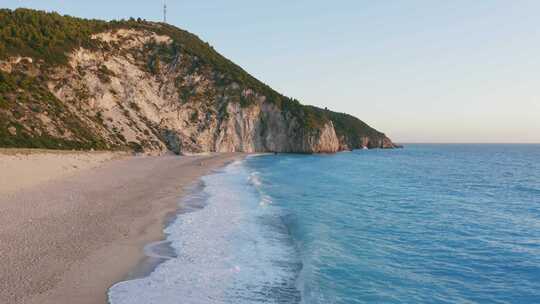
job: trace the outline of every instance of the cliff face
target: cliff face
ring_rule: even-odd
[[[310,153],[333,152],[356,148],[391,148],[395,145],[383,134],[371,128],[352,116],[300,105],[297,101],[286,98],[241,73],[232,75],[223,68],[178,41],[179,36],[168,35],[173,27],[148,23],[144,26],[132,27],[126,26],[91,34],[91,47],[80,45],[67,53],[67,64],[50,66],[46,61],[30,57],[10,56],[0,61],[0,80],[6,84],[0,89],[0,146],[41,146],[49,148],[68,148],[77,147],[110,149],[128,146],[136,150],[158,153],[168,150],[178,153],[191,153],[211,151],[224,152],[287,152]]]

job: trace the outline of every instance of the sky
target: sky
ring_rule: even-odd
[[[395,0],[379,1],[278,0],[270,1],[236,0],[206,1],[168,0],[168,22],[194,33],[212,45],[222,54],[259,79],[285,95],[296,98],[302,102],[354,115],[401,143],[424,142],[477,142],[540,143],[540,0],[490,1]],[[156,21],[162,20],[162,1],[126,1],[0,0],[0,8],[28,7],[82,17],[108,20],[135,17]]]

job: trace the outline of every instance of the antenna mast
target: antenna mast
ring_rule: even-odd
[[[167,23],[167,6],[165,1],[164,0],[163,11],[163,22],[166,23]]]

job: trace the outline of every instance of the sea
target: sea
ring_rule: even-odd
[[[181,202],[179,212],[166,228],[166,242],[173,253],[161,257],[162,261],[145,276],[118,283],[109,290],[110,304],[290,303],[540,303],[540,145],[509,144],[410,144],[403,149],[383,150],[364,150],[324,155],[267,154],[246,157],[204,177]]]

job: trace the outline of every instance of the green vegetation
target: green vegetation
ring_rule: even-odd
[[[10,74],[0,71],[0,147],[36,148],[61,149],[106,149],[104,142],[87,129],[83,123],[73,114],[43,85],[43,79],[30,77],[22,73],[15,72]],[[43,113],[47,113],[51,117],[58,118],[51,123],[56,127],[57,132],[63,134],[67,132],[71,133],[70,140],[49,134],[49,131],[38,116]]]
[[[369,137],[373,139],[381,139],[385,137],[385,135],[372,128],[362,121],[355,117],[351,115],[343,113],[339,113],[326,110],[322,110],[318,109],[320,111],[324,111],[324,112],[328,119],[332,120],[338,137],[344,136],[349,147],[354,148],[360,148],[363,146],[362,139],[364,137]]]
[[[100,46],[99,41],[91,39],[91,35],[108,30],[124,28],[146,29],[162,35],[169,35],[175,42],[169,47],[157,43],[148,47],[157,50],[153,53],[148,66],[149,70],[155,73],[159,72],[160,66],[159,61],[170,62],[178,52],[183,52],[197,58],[200,62],[194,62],[193,69],[197,68],[201,65],[208,65],[226,77],[218,80],[223,84],[238,83],[244,87],[252,89],[267,97],[268,101],[286,109],[291,109],[297,114],[302,114],[302,108],[298,106],[297,101],[293,100],[278,93],[246,72],[240,67],[221,55],[211,46],[193,34],[168,24],[147,22],[140,19],[133,19],[107,22],[99,20],[91,20],[27,9],[20,9],[14,10],[0,9],[0,59],[5,59],[11,56],[21,56],[41,60],[47,65],[67,64],[66,54],[76,48],[83,47],[92,49]],[[107,82],[109,74],[105,67],[100,67],[100,80]],[[313,113],[309,112],[304,113],[306,127],[312,126]],[[242,99],[242,105],[247,106],[251,101]]]
[[[87,20],[66,16],[62,16],[56,13],[46,13],[39,11],[24,9],[18,9],[13,11],[6,9],[0,9],[0,60],[10,56],[16,56],[31,57],[35,59],[41,59],[47,64],[53,64],[66,63],[67,58],[65,54],[75,48],[82,46],[88,48],[96,47],[96,41],[90,39],[91,34],[102,31],[108,27],[107,23],[103,21],[93,20]]]
[[[144,152],[144,149],[142,145],[136,142],[129,142],[128,145],[131,149],[132,150],[136,153],[140,153]]]
[[[101,81],[106,83],[110,83],[111,81],[110,76],[114,76],[114,73],[105,66],[106,65],[101,65],[98,69],[98,76]]]
[[[231,92],[227,91],[231,101],[239,102],[242,107],[248,107],[256,100],[250,96],[244,97],[241,90],[250,89],[283,110],[285,117],[295,117],[307,131],[317,130],[331,119],[339,136],[345,136],[350,147],[360,147],[363,136],[384,136],[353,116],[303,105],[299,101],[285,96],[275,91],[220,54],[210,45],[193,34],[168,24],[148,22],[140,19],[113,21],[90,20],[26,9],[9,10],[0,8],[0,60],[18,56],[29,57],[39,62],[42,68],[52,67],[67,64],[67,54],[77,48],[82,47],[90,49],[102,48],[106,49],[110,45],[91,38],[92,34],[124,28],[146,30],[171,37],[173,41],[172,45],[149,43],[143,51],[147,64],[146,69],[155,74],[159,74],[163,64],[168,64],[180,55],[190,58],[187,68],[190,73],[197,71],[211,71],[215,83],[223,92],[235,82],[239,87]],[[60,148],[105,148],[105,144],[90,131],[86,130],[83,123],[52,95],[44,85],[45,79],[26,76],[21,73],[8,74],[1,72],[0,77],[0,146],[19,147]],[[68,131],[73,135],[73,140],[60,139],[49,134],[38,122],[37,115],[45,111],[53,114],[60,133]],[[221,92],[205,92],[199,96],[190,85],[177,84],[182,102],[194,101],[215,100]],[[98,69],[98,76],[102,82],[110,82],[110,77],[114,74],[103,64]],[[77,96],[80,100],[88,99],[88,92],[80,91]],[[225,105],[220,105],[219,115],[226,117]],[[101,112],[94,118],[103,124]],[[129,104],[133,110],[139,111],[137,104]],[[125,143],[125,138],[118,132],[118,138]],[[132,143],[126,143],[137,149]]]

